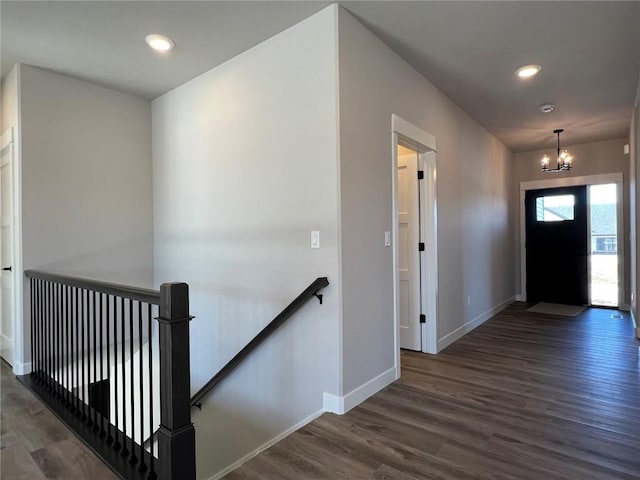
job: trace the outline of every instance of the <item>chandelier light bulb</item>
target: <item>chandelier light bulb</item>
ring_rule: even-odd
[[[542,159],[541,162],[541,164],[543,168],[544,169],[548,168],[549,163],[550,159],[549,155],[547,155],[545,154]]]

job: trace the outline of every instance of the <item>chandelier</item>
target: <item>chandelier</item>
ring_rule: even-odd
[[[571,169],[571,165],[572,157],[566,148],[561,150],[560,145],[560,135],[565,129],[557,129],[553,131],[557,136],[557,164],[556,168],[549,168],[550,157],[546,153],[543,157],[541,161],[542,169],[543,172],[554,172],[567,171]]]

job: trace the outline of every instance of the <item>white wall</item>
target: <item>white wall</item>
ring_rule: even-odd
[[[23,256],[25,269],[40,269],[149,287],[152,280],[152,219],[150,102],[142,99],[32,66],[22,65],[20,74],[22,129],[22,186]]]
[[[317,277],[328,276],[331,285],[324,291],[324,305],[313,299],[206,399],[201,412],[194,411],[197,440],[198,477],[205,479],[321,409],[323,392],[337,393],[339,356],[338,343],[338,212],[336,42],[335,7],[329,7],[308,19],[153,101],[154,258],[156,282],[169,278],[189,282],[191,311],[196,317],[191,324],[192,391],[197,390]],[[310,230],[320,230],[321,249],[310,250]]]
[[[19,70],[21,130],[22,246],[24,269],[38,269],[140,286],[150,286],[152,282],[152,223],[150,102],[145,100],[52,72],[23,64]],[[24,281],[24,343],[29,339],[28,321],[30,317],[28,284]],[[29,360],[29,347],[25,344],[24,362]],[[24,272],[18,271],[15,278],[21,278]]]
[[[2,79],[1,98],[1,108],[0,133],[4,132],[11,127],[18,128],[19,124],[18,84],[18,73],[19,67],[18,65],[14,65],[6,76]]]
[[[579,145],[562,145],[563,148],[569,149],[573,157],[572,170],[555,175],[541,172],[540,161],[544,153],[552,155],[556,148],[516,154],[515,166],[513,172],[513,179],[515,188],[511,200],[516,207],[514,211],[515,237],[515,245],[516,283],[518,293],[526,293],[521,291],[520,232],[520,181],[545,180],[623,172],[623,194],[624,236],[623,240],[625,252],[630,251],[629,234],[630,230],[629,217],[630,206],[629,199],[629,160],[622,149],[629,139],[625,138]],[[624,265],[624,279],[625,285],[624,302],[627,306],[630,301],[630,263],[628,257]]]
[[[488,313],[514,297],[513,246],[509,199],[512,188],[510,166],[513,157],[509,150],[445,96],[342,8],[339,17],[341,208],[344,337],[343,341],[344,371],[342,390],[345,394],[394,366],[393,333],[393,290],[392,249],[383,247],[384,232],[392,229],[392,204],[391,115],[396,114],[436,137],[438,150],[437,155],[439,338],[441,345],[455,339]],[[467,296],[471,296],[471,305],[467,307]]]

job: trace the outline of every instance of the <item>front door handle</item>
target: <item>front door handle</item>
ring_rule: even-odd
[[[8,266],[10,267],[5,267],[1,269],[4,271],[12,271],[12,266]]]

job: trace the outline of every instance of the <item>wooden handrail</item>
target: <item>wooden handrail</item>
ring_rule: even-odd
[[[200,408],[202,399],[218,385],[245,359],[268,337],[308,301],[311,297],[316,296],[322,304],[322,295],[317,293],[323,288],[329,285],[328,277],[319,277],[312,283],[266,326],[216,374],[191,398],[191,407],[196,406]]]
[[[106,282],[84,278],[71,276],[36,270],[25,270],[25,277],[54,282],[61,284],[93,291],[156,305],[160,305],[160,291],[138,287],[128,286]]]

